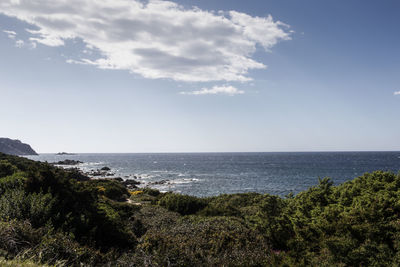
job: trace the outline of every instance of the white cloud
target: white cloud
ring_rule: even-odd
[[[58,37],[58,36],[46,33],[46,31],[40,30],[36,31],[27,29],[28,32],[39,37],[33,37],[29,38],[30,41],[34,43],[36,42],[45,45],[54,47],[61,46],[65,44],[62,38]]]
[[[31,49],[35,49],[37,47],[37,43],[33,42],[30,42],[30,47]]]
[[[278,41],[291,39],[288,26],[281,22],[273,20],[271,16],[263,17],[255,17],[235,11],[214,13],[196,8],[186,9],[174,2],[155,0],[144,1],[138,0],[17,0],[1,0],[0,5],[0,13],[32,24],[36,29],[27,31],[32,35],[28,41],[49,46],[65,46],[68,39],[79,39],[87,45],[86,51],[92,50],[99,54],[99,58],[84,58],[85,53],[76,53],[77,57],[69,61],[93,65],[105,69],[117,69],[126,70],[150,78],[167,78],[180,81],[250,81],[248,70],[266,68],[265,64],[257,61],[252,57],[258,44],[269,51]]]
[[[5,30],[2,31],[7,34],[7,37],[11,39],[15,39],[15,38],[17,34],[15,31]]]
[[[24,41],[22,40],[18,40],[15,42],[15,46],[19,48],[22,48],[24,45]]]
[[[17,35],[18,34],[14,31],[8,30],[3,30],[3,32],[7,34],[7,37],[13,40],[15,40]],[[15,41],[15,46],[19,48],[22,48],[24,46],[25,42],[22,40],[20,39]],[[1,10],[0,12],[1,14]]]
[[[232,95],[244,94],[244,91],[238,89],[232,86],[226,85],[222,85],[224,86],[214,86],[210,89],[206,88],[202,88],[201,90],[188,92],[180,92],[180,94],[189,95],[213,95],[220,94],[234,96]]]
[[[395,90],[394,95],[400,95],[400,91],[396,91]]]

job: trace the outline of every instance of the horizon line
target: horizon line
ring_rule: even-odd
[[[300,150],[296,151],[190,151],[170,152],[172,151],[164,152],[65,152],[71,154],[204,154],[221,153],[219,154],[228,153],[343,153],[350,152],[348,153],[355,152],[400,152],[400,150]],[[36,152],[39,154],[56,154],[61,152]]]

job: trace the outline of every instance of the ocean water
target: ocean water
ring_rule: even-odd
[[[144,153],[122,154],[86,154],[66,155],[44,154],[37,156],[29,156],[30,159],[42,161],[55,162],[66,159],[78,160],[85,162],[76,166],[85,171],[95,170],[105,166],[110,167],[117,177],[125,179],[136,179],[141,182],[143,186],[149,186],[164,191],[171,191],[198,196],[213,196],[225,193],[234,193],[251,192],[266,193],[283,196],[291,192],[295,194],[319,183],[317,178],[330,177],[336,185],[352,179],[365,173],[377,170],[391,171],[396,173],[400,172],[400,152],[290,152],[270,153]]]

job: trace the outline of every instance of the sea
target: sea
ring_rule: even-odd
[[[140,153],[118,154],[79,154],[69,155],[41,154],[37,156],[28,156],[28,158],[39,161],[56,162],[67,159],[83,161],[83,163],[75,166],[86,172],[108,166],[115,177],[120,177],[124,179],[134,179],[141,182],[141,187],[147,187],[155,188],[161,191],[168,191],[197,196],[213,196],[224,194],[252,192],[265,193],[282,196],[292,193],[296,194],[318,184],[318,179],[328,177],[337,185],[369,172],[379,170],[400,173],[400,152],[268,152],[264,153]]]

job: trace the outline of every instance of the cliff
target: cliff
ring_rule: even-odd
[[[15,140],[7,138],[0,138],[0,152],[7,154],[16,155],[37,155],[37,153],[32,149],[30,145],[23,143],[19,140]]]

